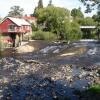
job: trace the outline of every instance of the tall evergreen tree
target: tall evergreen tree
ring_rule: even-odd
[[[38,16],[36,14],[37,10],[40,10],[38,9],[43,8],[43,1],[41,0],[39,0],[37,8],[36,6],[34,10],[33,16]]]
[[[38,5],[37,9],[38,7],[38,9],[43,8],[43,1],[41,0],[39,0]]]
[[[38,16],[36,14],[36,12],[38,8],[36,7],[35,6],[34,12],[32,16],[36,16],[34,17]]]

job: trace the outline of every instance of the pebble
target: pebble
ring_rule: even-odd
[[[70,85],[66,84],[64,85],[65,87],[70,86],[74,81],[83,79],[84,77],[88,80],[91,80],[91,82],[87,82],[88,86],[92,85],[90,84],[98,83],[99,81],[99,75],[98,73],[95,73],[98,72],[98,69],[95,70],[87,71],[83,69],[80,69],[81,73],[77,74],[75,75],[77,76],[73,76],[73,71],[72,71],[76,66],[71,64],[59,65],[53,64],[46,62],[47,63],[40,62],[39,60],[27,59],[23,60],[25,61],[21,61],[17,59],[9,57],[5,57],[7,58],[2,58],[0,61],[0,69],[3,73],[2,74],[4,75],[0,76],[0,84],[8,84],[8,86],[7,90],[12,91],[11,89],[13,89],[15,92],[17,89],[18,93],[17,94],[25,93],[27,94],[28,93],[33,97],[27,97],[26,95],[27,100],[31,98],[35,98],[39,95],[40,95],[39,100],[41,100],[41,98],[46,98],[52,96],[53,99],[58,99],[58,94],[55,92],[56,91],[57,91],[60,92],[61,90],[64,91],[65,89],[61,87],[61,83],[58,84],[60,89],[59,91],[58,90],[58,88],[56,89],[56,87],[55,82],[59,81],[57,80],[62,80],[70,83],[68,84]],[[12,93],[12,95],[6,97],[10,99],[11,99],[10,96],[14,96],[14,93]],[[9,87],[9,82],[12,82],[10,86],[12,87]],[[13,84],[16,84],[16,87],[14,88]],[[45,95],[41,92],[45,92],[46,95],[44,96]],[[86,89],[88,88],[83,86],[84,89]],[[53,88],[56,90],[54,92],[52,89]],[[67,92],[63,92],[62,94],[63,95]],[[23,94],[23,99],[24,97],[25,94]],[[31,77],[27,77],[30,75],[31,75]],[[45,78],[45,77],[49,77],[50,78]],[[34,91],[33,95],[32,92],[32,91]],[[8,95],[6,92],[5,95]],[[6,75],[4,74],[8,74],[8,76]],[[3,90],[5,88],[4,86]],[[3,91],[1,90],[0,90],[1,92]],[[2,97],[1,94],[0,97]],[[20,94],[19,96],[19,97],[21,96]],[[94,80],[95,77],[95,82]],[[50,99],[45,99],[48,100]],[[36,79],[35,77],[36,75]],[[31,90],[31,94],[30,92]],[[51,92],[51,96],[50,94]],[[9,73],[6,73],[7,72]]]

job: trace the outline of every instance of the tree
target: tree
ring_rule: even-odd
[[[41,9],[42,7],[43,9],[43,1],[41,0],[39,0],[37,8],[36,6],[34,10],[33,16],[37,17],[37,13],[36,15],[37,10]]]
[[[43,1],[41,0],[39,0],[38,5],[37,9],[38,7],[38,9],[43,8]]]
[[[8,16],[12,17],[15,16],[19,16],[19,17],[23,16],[23,13],[24,9],[22,8],[19,7],[21,6],[14,6],[9,9],[11,10],[8,14]]]
[[[95,22],[97,19],[97,14],[96,14],[92,16],[92,18]]]
[[[51,6],[47,6],[49,7],[37,10],[36,15],[37,15],[38,21],[37,21],[39,26],[43,26],[41,27],[46,29],[45,30],[55,33],[62,38],[62,36],[64,39],[64,35],[63,37],[62,34],[65,35],[62,33],[64,33],[68,32],[69,26],[69,20],[70,14],[69,10],[63,8]]]
[[[95,20],[97,21],[97,34],[99,37],[100,33],[100,0],[81,0],[79,1],[83,2],[86,7],[87,7],[86,12],[86,13],[90,12],[96,8],[97,8],[97,15]]]
[[[52,6],[52,0],[50,0],[48,4],[48,6]]]
[[[88,17],[84,18],[83,20],[81,20],[80,24],[83,26],[95,26],[96,24],[94,20],[90,17]]]
[[[72,8],[71,15],[74,19],[79,18],[83,18],[84,16],[80,9],[78,9],[74,8],[73,10]]]
[[[88,17],[84,18],[82,21],[81,19],[80,25],[83,26],[95,26],[96,24],[96,23],[91,17]],[[92,29],[86,28],[87,29],[83,28],[85,29],[82,29],[83,34],[83,38],[90,39],[90,38],[94,38],[95,34],[94,36],[94,29]]]
[[[94,6],[95,7],[100,11],[100,0],[78,0],[80,1],[85,5],[87,9],[86,8],[86,13],[91,12],[91,11],[94,10]],[[96,7],[96,6],[97,6],[98,7]]]
[[[71,29],[70,27],[70,32],[66,34],[67,41],[68,40],[72,40],[72,41],[81,39],[82,35],[82,33],[80,29],[80,25],[77,23],[75,22],[77,21],[73,21],[73,23],[72,21],[70,25]]]

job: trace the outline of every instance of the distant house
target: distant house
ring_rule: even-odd
[[[83,34],[82,38],[90,39],[93,32],[94,29],[95,31],[96,27],[97,26],[80,26],[80,28]]]
[[[19,18],[8,17],[4,19],[0,24],[0,33],[3,35],[9,36],[13,41],[13,46],[17,45],[16,44],[15,41],[16,43],[16,38],[18,35],[19,39],[19,41],[17,38],[17,41],[21,42],[21,41],[23,37],[23,35],[29,34],[28,35],[31,33],[32,29],[30,23],[29,24],[26,20]]]
[[[35,25],[36,27],[37,23],[37,18],[32,16],[28,16],[26,15],[22,17],[24,19],[30,23]]]
[[[3,33],[16,33],[14,34],[19,33],[26,33],[31,31],[31,26],[28,22],[23,19],[17,18],[8,17],[6,18],[1,22],[0,27],[0,31]]]

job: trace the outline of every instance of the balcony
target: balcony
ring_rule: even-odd
[[[18,32],[14,29],[8,29],[8,32]]]

